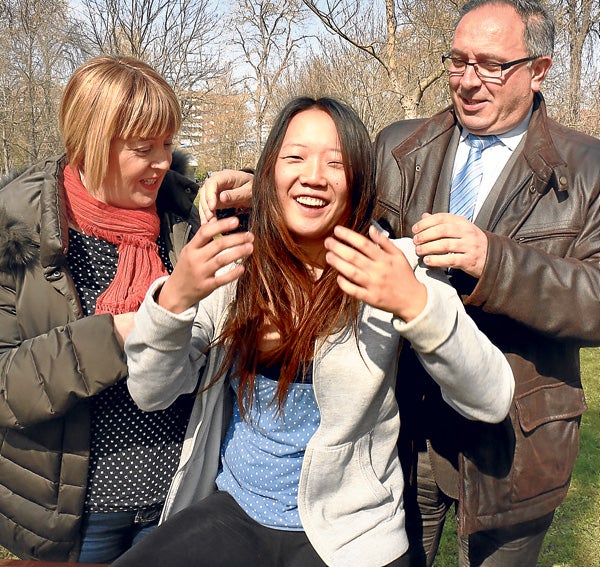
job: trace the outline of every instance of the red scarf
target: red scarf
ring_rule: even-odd
[[[118,261],[115,277],[106,289],[97,299],[95,313],[110,313],[115,314],[136,311],[140,305],[149,286],[156,278],[168,274],[159,256],[156,241],[159,234],[160,222],[155,205],[141,209],[123,209],[103,203],[93,198],[84,187],[78,175],[69,164],[64,171],[64,184],[67,196],[67,205],[69,217],[83,233],[108,241],[118,247]]]

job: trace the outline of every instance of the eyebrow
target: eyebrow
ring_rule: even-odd
[[[281,148],[294,147],[302,147],[300,148],[308,147],[306,146],[308,145],[294,142],[287,142],[289,143],[282,144]]]
[[[498,62],[500,58],[498,55],[489,53],[479,53],[475,58],[475,60],[480,60],[480,59],[493,61]],[[468,60],[468,57],[466,53],[459,50],[452,49],[450,53],[452,57],[453,56],[458,56],[463,57]]]
[[[309,148],[309,145],[300,143],[292,142],[288,142],[290,143],[283,144],[280,151],[287,150],[295,148],[299,148],[304,149]],[[327,148],[326,151],[334,152],[342,154],[341,148],[337,147],[333,147],[331,148]]]

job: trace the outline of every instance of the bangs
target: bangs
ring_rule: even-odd
[[[138,138],[145,139],[166,135],[175,135],[181,128],[181,114],[180,105],[173,93],[166,89],[162,89],[160,85],[136,83],[132,87],[128,102],[122,104],[120,116],[117,120],[117,124],[121,124],[121,128],[116,133],[116,137],[124,139]]]

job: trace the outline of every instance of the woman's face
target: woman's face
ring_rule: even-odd
[[[343,224],[349,215],[349,197],[338,133],[332,118],[324,111],[315,108],[299,112],[289,123],[276,163],[274,177],[286,224],[295,241],[307,251],[313,250],[317,251],[323,248],[323,242],[337,224]]]
[[[111,143],[108,168],[106,177],[99,191],[94,193],[94,197],[101,201],[113,206],[128,209],[144,208],[152,205],[156,200],[159,189],[172,160],[172,135],[146,139],[124,139],[116,138]]]

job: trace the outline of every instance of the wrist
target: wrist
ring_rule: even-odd
[[[162,308],[175,314],[180,314],[191,306],[185,303],[183,295],[172,289],[173,285],[169,285],[172,277],[170,277],[158,286],[154,293],[153,297],[156,303]]]
[[[396,329],[396,325],[405,325],[420,315],[426,307],[427,301],[427,287],[422,283],[417,281],[413,291],[412,289],[407,295],[411,300],[399,309],[392,312],[392,323]]]

